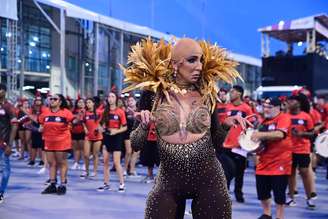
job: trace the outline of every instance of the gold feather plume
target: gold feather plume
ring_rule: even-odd
[[[173,69],[170,62],[172,45],[171,43],[165,43],[163,39],[158,42],[152,42],[151,38],[147,38],[131,47],[132,51],[129,53],[127,67],[121,66],[125,76],[125,82],[130,85],[123,90],[123,92],[128,92],[135,89],[150,90],[156,93],[160,90],[165,95],[168,101],[170,101],[169,95],[169,91],[174,91],[183,94],[182,90],[175,83],[173,76]],[[205,103],[214,111],[216,103],[218,90],[217,83],[220,79],[231,84],[236,81],[236,78],[241,78],[235,68],[238,64],[238,63],[228,58],[225,50],[209,43],[205,41],[198,41],[203,51],[203,67],[201,77],[197,85]]]
[[[131,51],[128,56],[128,67],[121,67],[125,76],[125,82],[130,85],[121,92],[128,92],[135,89],[149,90],[155,92],[161,89],[168,98],[168,89],[172,83],[172,69],[170,65],[171,53],[171,49],[172,45],[170,43],[166,44],[162,38],[159,42],[152,42],[150,37],[142,40],[142,41],[131,47]]]
[[[228,55],[225,49],[221,48],[216,45],[212,45],[205,41],[198,41],[203,51],[203,61],[202,72],[200,80],[198,84],[201,93],[204,99],[204,102],[211,107],[213,113],[217,99],[218,88],[217,83],[220,79],[221,80],[232,85],[236,80],[238,78],[242,79],[240,75],[236,69],[238,63],[230,59],[228,59]]]

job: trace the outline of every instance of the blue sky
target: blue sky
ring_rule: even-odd
[[[217,42],[222,46],[233,52],[239,53],[260,58],[260,33],[256,31],[258,28],[277,23],[281,20],[289,20],[308,16],[321,13],[328,13],[328,0],[241,0],[65,0],[85,8],[107,16],[111,14],[112,17],[140,25],[152,27],[157,30],[170,33],[179,37],[186,36],[194,38],[204,38],[213,42]],[[274,47],[284,49],[284,45],[274,44]]]

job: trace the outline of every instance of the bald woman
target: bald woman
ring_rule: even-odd
[[[171,61],[174,72],[175,84],[182,90],[182,94],[173,91],[169,92],[169,101],[161,94],[157,94],[160,98],[156,99],[155,109],[150,113],[151,106],[148,110],[141,110],[141,123],[136,130],[131,133],[131,138],[132,146],[136,147],[142,144],[147,134],[146,128],[152,118],[155,122],[155,126],[158,138],[158,144],[161,162],[155,184],[147,199],[147,205],[145,215],[145,219],[172,218],[184,218],[185,203],[186,199],[192,199],[192,213],[194,219],[210,219],[214,218],[223,219],[227,219],[231,218],[231,202],[227,191],[225,179],[221,165],[216,157],[211,133],[220,131],[214,115],[212,116],[210,107],[203,102],[202,95],[199,90],[199,82],[201,77],[203,64],[202,61],[203,52],[198,42],[188,38],[185,38],[178,41],[176,45],[172,48]]]

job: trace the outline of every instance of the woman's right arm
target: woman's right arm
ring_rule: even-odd
[[[134,151],[138,151],[142,149],[144,147],[143,146],[147,140],[148,132],[149,132],[150,112],[147,110],[143,110],[145,111],[137,112],[135,114],[135,118],[136,118],[134,123],[133,130],[130,135],[131,145],[131,146]]]

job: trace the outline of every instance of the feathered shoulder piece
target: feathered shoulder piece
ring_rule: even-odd
[[[176,84],[173,76],[174,72],[171,63],[171,54],[172,44],[161,40],[158,42],[152,42],[150,38],[142,40],[132,47],[132,51],[129,53],[127,67],[120,66],[122,67],[125,77],[125,82],[129,85],[122,92],[128,92],[135,89],[148,90],[157,93],[161,91],[170,102],[169,93],[171,91],[183,94],[183,91]],[[213,112],[216,103],[218,90],[217,83],[220,79],[228,83],[233,83],[237,78],[241,78],[239,74],[236,70],[237,62],[231,60],[227,58],[227,54],[225,50],[209,43],[205,41],[198,41],[203,51],[203,68],[200,80],[197,85],[196,85],[204,99],[204,103],[210,106]]]

